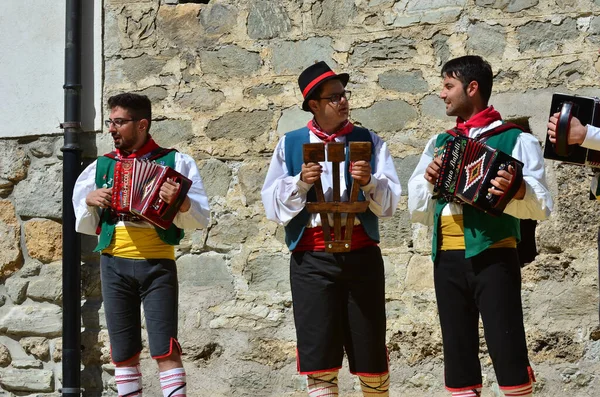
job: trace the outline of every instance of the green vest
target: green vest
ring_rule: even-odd
[[[494,243],[509,237],[514,237],[520,242],[520,220],[507,214],[503,214],[498,217],[490,215],[470,205],[463,205],[463,212],[464,231],[465,249],[465,257],[470,258],[484,251]],[[511,154],[521,130],[514,128],[492,136],[486,140],[486,144],[507,154]],[[432,260],[435,261],[439,247],[438,240],[438,235],[440,224],[440,217],[443,209],[447,203],[444,199],[438,199],[436,203],[434,215],[434,226],[432,242]],[[449,133],[443,133],[437,136],[436,147],[440,151],[451,136]]]
[[[114,166],[117,160],[104,156],[97,158],[96,173],[95,181],[98,188],[105,187],[111,187],[113,184]],[[101,214],[101,231],[99,235],[99,240],[94,252],[100,252],[109,246],[112,240],[114,232],[116,220],[111,215],[111,211],[103,210]],[[164,230],[155,226],[156,231],[162,241],[170,245],[178,245],[184,235],[183,231],[172,224],[168,229]],[[154,160],[158,163],[174,168],[175,164],[175,151],[170,151],[166,155]]]

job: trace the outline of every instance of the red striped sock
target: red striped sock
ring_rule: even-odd
[[[529,384],[516,387],[506,388],[502,388],[501,386],[501,390],[504,394],[504,396],[509,397],[531,397],[532,395],[532,391],[533,387],[531,382]]]
[[[142,397],[142,388],[140,366],[139,365],[132,367],[115,367],[115,380],[119,397]]]
[[[184,368],[176,368],[166,371],[160,372],[160,381],[164,397],[186,397],[186,374]]]
[[[467,390],[453,392],[451,393],[452,397],[480,397],[482,388],[478,387],[480,388],[475,388]]]
[[[328,372],[322,372],[314,374],[307,375],[307,389],[309,397],[337,397],[339,392],[337,383],[338,379],[338,371],[332,371]]]

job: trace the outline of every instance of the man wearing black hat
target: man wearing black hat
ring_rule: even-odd
[[[342,364],[344,349],[348,357],[350,371],[360,377],[362,390],[365,396],[387,396],[389,387],[388,361],[385,340],[386,323],[385,314],[384,267],[379,242],[378,218],[392,216],[399,200],[401,189],[392,158],[385,142],[373,132],[353,125],[348,119],[350,92],[345,89],[349,79],[349,74],[335,74],[325,62],[318,62],[302,72],[297,81],[304,98],[302,108],[315,116],[305,127],[288,133],[280,140],[274,152],[261,194],[267,218],[285,226],[286,243],[291,251],[290,278],[297,338],[297,356],[299,373],[308,375],[308,396],[338,396],[337,373]],[[330,201],[333,195],[332,162],[304,163],[302,153],[303,143],[336,142],[347,144],[352,141],[372,142],[372,161],[356,161],[351,164],[340,163],[340,192],[342,201],[348,201],[348,182],[351,178],[360,185],[361,199],[369,201],[368,211],[357,216],[354,225],[350,253],[326,253],[320,214],[308,213],[305,207],[306,201],[314,201],[313,183],[321,181],[326,200]],[[328,222],[332,224],[333,218],[330,213]],[[342,214],[342,225],[347,222]]]

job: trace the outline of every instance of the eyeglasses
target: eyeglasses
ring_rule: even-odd
[[[117,118],[115,119],[108,119],[104,121],[105,126],[109,129],[111,124],[115,126],[117,128],[119,128],[131,121],[140,121],[137,119],[127,119]]]
[[[338,94],[334,94],[328,97],[320,97],[317,99],[326,99],[328,100],[335,105],[338,105],[342,98],[344,98],[347,100],[349,100],[351,96],[351,91],[346,90],[343,92]]]

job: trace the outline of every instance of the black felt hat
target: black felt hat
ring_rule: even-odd
[[[302,109],[309,112],[308,101],[313,93],[319,85],[326,81],[333,79],[339,79],[345,88],[349,80],[349,75],[345,73],[336,74],[324,61],[320,61],[306,68],[299,76],[298,81],[299,86],[304,98],[302,105]]]

